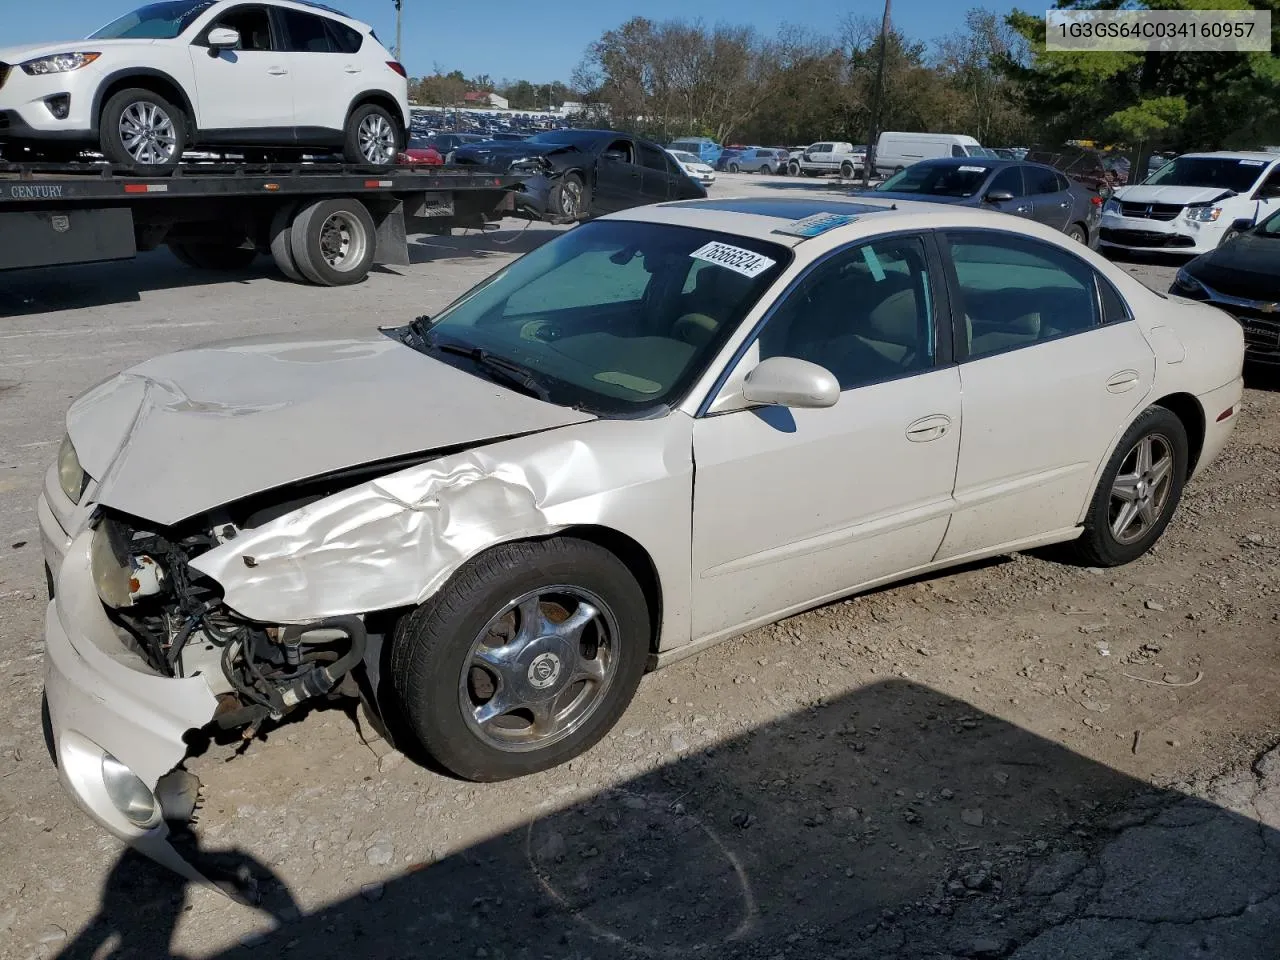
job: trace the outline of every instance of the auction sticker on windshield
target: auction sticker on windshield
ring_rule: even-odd
[[[724,267],[747,277],[755,277],[775,265],[775,260],[749,250],[719,242],[713,241],[690,253],[691,257]]]

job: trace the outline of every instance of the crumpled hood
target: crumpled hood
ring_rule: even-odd
[[[571,144],[537,143],[526,141],[485,141],[460,147],[454,153],[455,162],[462,161],[477,164],[497,172],[504,172],[514,163],[520,160],[536,157],[546,157],[567,151],[578,152],[579,148]]]
[[[80,397],[67,412],[68,430],[84,470],[99,483],[95,501],[143,519],[167,525],[250,495],[323,474],[388,459],[540,431],[594,419],[591,415],[539,401],[432,359],[386,337],[339,339],[282,339],[266,336],[220,342],[155,358],[111,378]]]
[[[1115,192],[1115,198],[1128,203],[1193,204],[1210,202],[1233,195],[1231,191],[1217,187],[1140,185],[1119,187]]]

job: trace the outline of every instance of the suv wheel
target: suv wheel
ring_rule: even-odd
[[[386,109],[376,104],[365,104],[353,111],[348,121],[344,141],[343,156],[347,163],[380,166],[392,166],[404,146],[403,135],[398,125]]]
[[[153,175],[172,172],[180,162],[187,143],[188,119],[183,111],[152,91],[140,88],[130,88],[114,94],[105,104],[100,119],[100,145],[102,152],[112,164],[128,167],[137,173]]]

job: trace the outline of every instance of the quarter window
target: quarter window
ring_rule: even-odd
[[[346,25],[332,20],[324,19],[325,25],[330,37],[330,41],[334,51],[342,54],[351,55],[358,53],[361,49],[363,44],[363,37],[360,32]]]
[[[1094,270],[1082,261],[1050,245],[1018,237],[985,232],[955,233],[946,235],[958,281],[963,328],[960,337],[969,358],[974,359],[1089,330],[1098,326],[1100,319]]]
[[[839,253],[814,269],[790,294],[768,322],[759,339],[760,359],[786,355],[810,361],[831,370],[845,390],[926,370],[934,365],[933,311],[924,241],[916,237],[887,239],[863,244]]]

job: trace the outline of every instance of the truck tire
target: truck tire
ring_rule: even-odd
[[[298,271],[307,279],[320,286],[338,286],[354,284],[364,280],[372,267],[375,250],[375,224],[367,208],[358,199],[340,198],[314,201],[302,207],[293,220],[290,232],[290,247]]]
[[[256,259],[257,251],[225,243],[169,241],[168,247],[181,262],[193,268],[214,271],[229,271],[246,269]]]
[[[853,179],[855,173],[855,169],[851,162],[846,161],[841,165],[840,174],[843,179]]]
[[[801,169],[799,165],[796,161],[791,161],[788,165],[787,170],[787,174],[791,176],[799,176],[801,172]]]
[[[286,204],[276,211],[269,228],[269,236],[270,250],[277,267],[285,277],[296,283],[307,283],[306,279],[298,268],[292,250],[292,227],[297,207],[292,204]]]
[[[100,115],[100,149],[111,164],[129,168],[135,174],[151,176],[172,174],[181,161],[188,139],[188,119],[182,110],[151,90],[140,88],[128,88],[113,95],[105,104]]]

